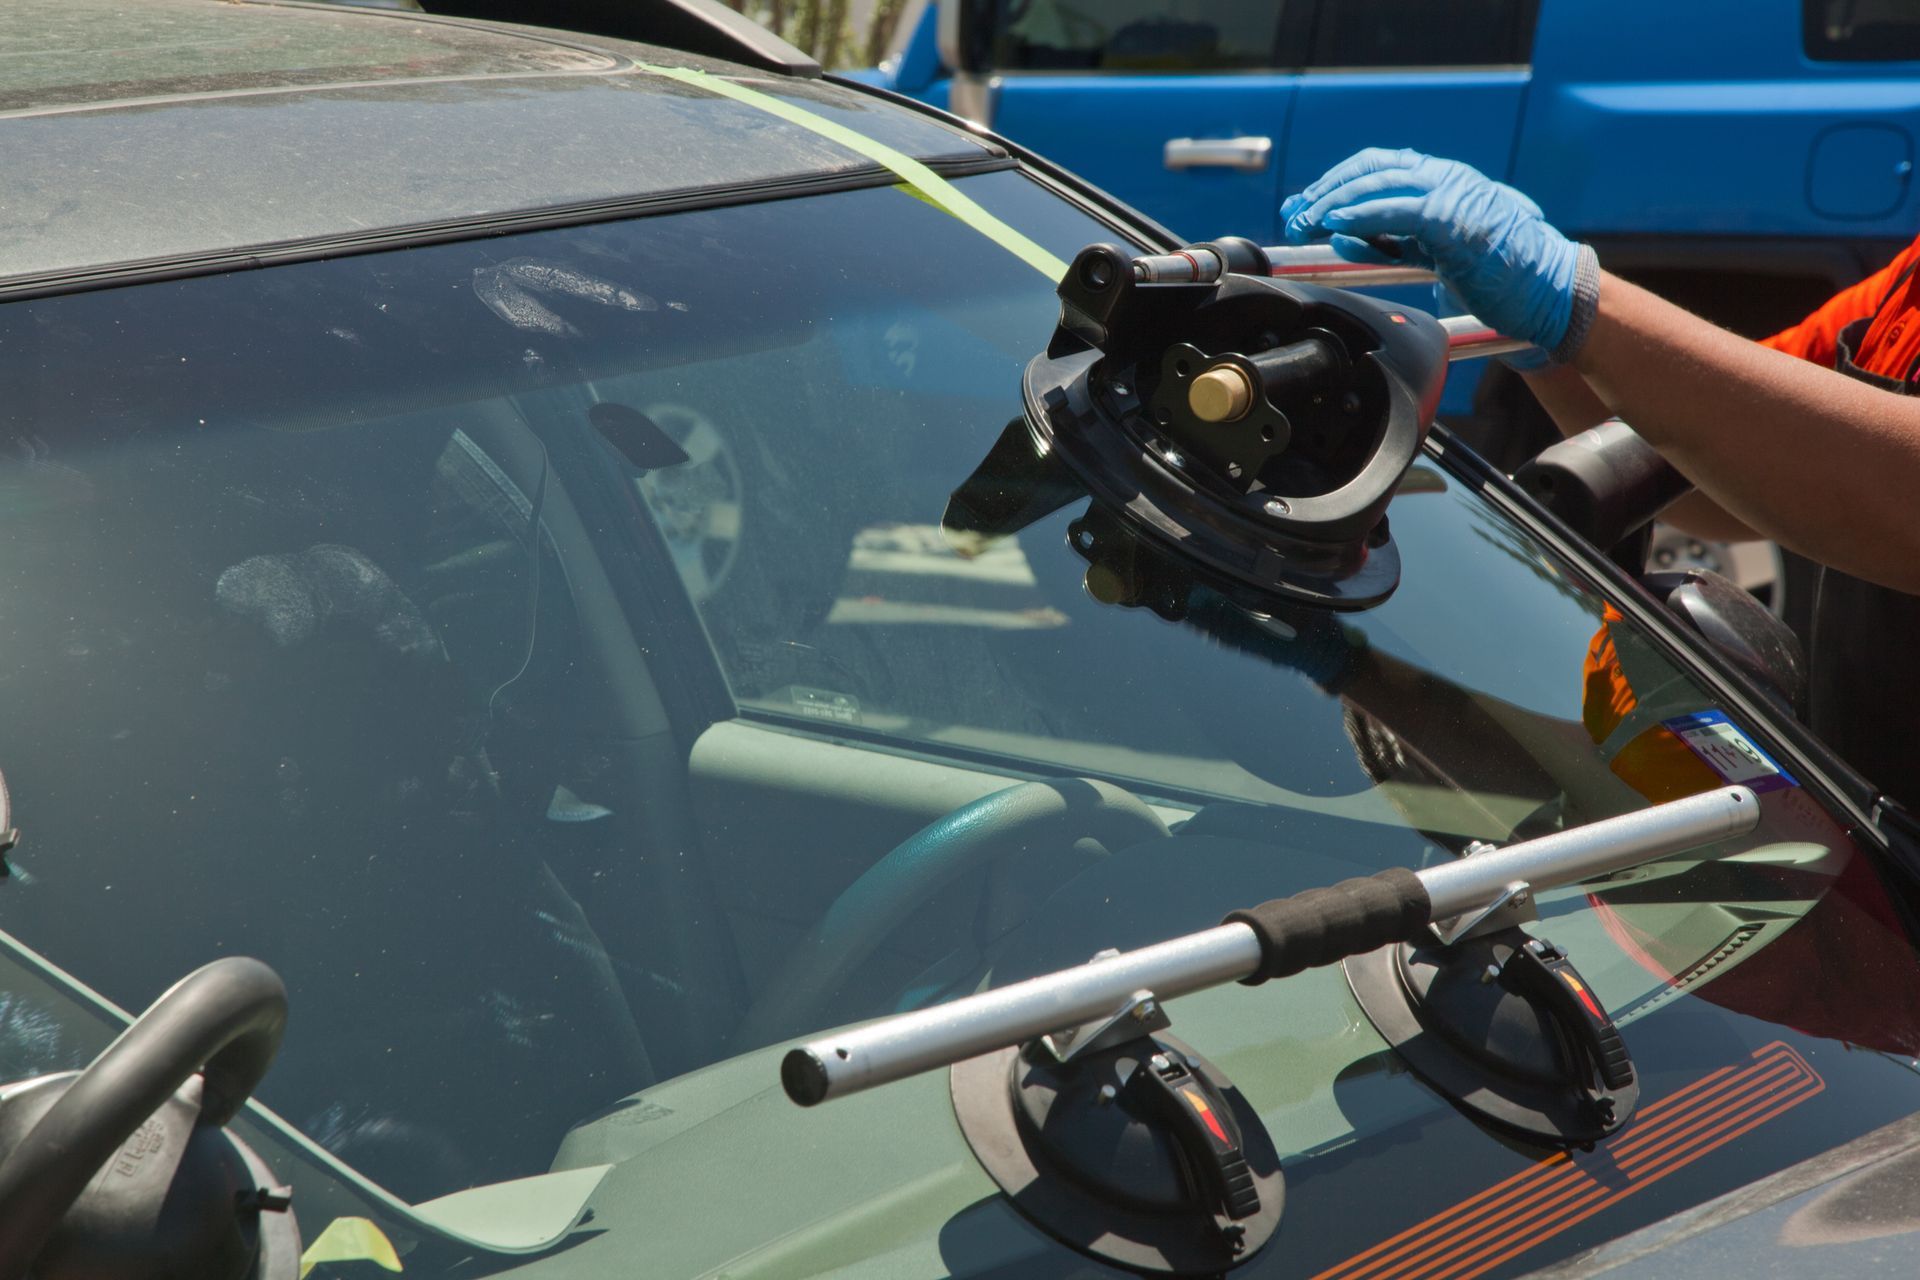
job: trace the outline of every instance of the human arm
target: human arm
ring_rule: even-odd
[[[1591,332],[1571,363],[1596,394],[1735,518],[1792,550],[1860,577],[1920,594],[1920,519],[1916,519],[1914,495],[1920,492],[1920,399],[1896,395],[1726,332],[1617,277],[1605,275]]]
[[[1290,239],[1331,238],[1342,254],[1360,259],[1375,255],[1365,242],[1380,235],[1403,237],[1482,318],[1553,353],[1579,376],[1608,411],[1628,421],[1736,520],[1792,549],[1867,579],[1920,592],[1920,521],[1913,520],[1911,495],[1920,491],[1920,399],[1894,395],[1725,332],[1624,281],[1595,271],[1591,283],[1582,270],[1591,253],[1560,236],[1526,197],[1466,167],[1409,152],[1368,151],[1337,167],[1282,208]],[[1577,388],[1558,380],[1549,389],[1578,420]]]
[[[1618,416],[1599,396],[1576,368],[1552,365],[1520,372],[1530,391],[1563,435],[1571,436]],[[1694,535],[1724,541],[1750,541],[1762,536],[1698,489],[1676,501],[1661,514],[1664,520]]]

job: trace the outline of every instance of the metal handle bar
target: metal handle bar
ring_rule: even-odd
[[[1436,276],[1427,268],[1349,262],[1327,245],[1273,246],[1261,249],[1273,278],[1351,288],[1434,282]],[[1144,283],[1208,283],[1218,280],[1226,267],[1217,253],[1197,246],[1164,255],[1148,255],[1134,259],[1135,278]],[[1499,355],[1527,348],[1530,343],[1506,337],[1472,315],[1460,315],[1441,320],[1449,335],[1449,361]]]
[[[1495,356],[1525,349],[1532,345],[1524,340],[1507,337],[1472,315],[1458,315],[1443,318],[1439,321],[1447,333],[1449,345],[1448,358],[1450,362],[1476,358]]]
[[[1268,273],[1274,278],[1351,287],[1430,283],[1436,278],[1428,268],[1409,265],[1357,263],[1343,258],[1328,245],[1266,247],[1259,250],[1266,260]],[[1199,245],[1164,255],[1148,255],[1134,259],[1135,278],[1144,283],[1210,283],[1219,279],[1226,268],[1219,255]]]
[[[808,1106],[1024,1042],[1108,1015],[1136,993],[1148,989],[1162,1001],[1245,978],[1259,971],[1264,951],[1252,927],[1234,922],[947,1003],[834,1033],[789,1051],[781,1065],[782,1080],[791,1099]],[[1430,899],[1430,919],[1443,920],[1489,904],[1517,880],[1537,893],[1753,830],[1759,819],[1759,800],[1747,787],[1732,786],[1414,872]]]

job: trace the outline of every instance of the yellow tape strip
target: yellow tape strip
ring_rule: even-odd
[[[376,1224],[362,1217],[335,1218],[308,1247],[301,1257],[300,1274],[303,1280],[317,1265],[336,1262],[370,1262],[390,1272],[399,1273],[404,1269],[394,1246]]]
[[[702,71],[648,65],[643,69],[749,105],[821,136],[888,168],[929,201],[1037,270],[1051,282],[1057,282],[1065,273],[1066,263],[989,212],[918,160],[789,102]]]

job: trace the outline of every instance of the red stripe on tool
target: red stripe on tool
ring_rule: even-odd
[[[1583,984],[1570,975],[1563,973],[1560,976],[1595,1020],[1605,1022],[1605,1017]]]
[[[1212,1110],[1203,1097],[1195,1090],[1182,1090],[1183,1094],[1202,1119],[1210,1131],[1222,1145],[1231,1145],[1230,1141]]]

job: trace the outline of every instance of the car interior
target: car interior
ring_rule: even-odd
[[[986,277],[978,301],[956,309],[903,305],[886,279],[824,327],[783,318],[749,331],[750,296],[699,296],[659,270],[646,308],[609,309],[585,295],[532,299],[559,326],[610,325],[614,342],[574,357],[551,323],[480,288],[459,321],[386,335],[367,316],[407,305],[404,273],[373,258],[153,287],[134,331],[160,333],[264,305],[273,322],[247,336],[201,331],[118,354],[113,380],[84,380],[120,318],[95,294],[55,300],[2,336],[41,357],[37,378],[0,418],[0,721],[36,727],[1,760],[25,838],[0,889],[0,928],[130,1009],[215,954],[253,954],[284,975],[298,1013],[260,1098],[340,1158],[409,1200],[544,1170],[570,1126],[641,1090],[783,1037],[937,1000],[1218,920],[1220,887],[1253,901],[1643,803],[1602,765],[1577,718],[1579,662],[1598,608],[1537,553],[1486,516],[1445,516],[1472,498],[1430,466],[1397,502],[1410,546],[1425,538],[1544,599],[1510,620],[1561,635],[1568,652],[1538,688],[1481,642],[1437,585],[1409,580],[1396,606],[1364,619],[1374,648],[1453,666],[1450,677],[1408,675],[1394,707],[1343,702],[1275,657],[1091,600],[1057,523],[964,559],[939,540],[938,511],[1006,418],[997,382],[1050,317],[1024,276]],[[1736,920],[1723,886],[1662,916],[1709,952],[1738,931],[1785,926],[1806,902],[1768,885]],[[75,1052],[24,1005],[0,1010],[0,1064],[7,1079],[72,1066]],[[496,270],[498,251],[456,244],[424,271],[435,280]],[[1596,976],[1624,1006],[1662,983],[1625,959]],[[615,270],[613,231],[585,228],[573,270]],[[1630,726],[1652,722],[1690,687],[1665,667]],[[1468,775],[1487,742],[1528,765],[1494,782]],[[167,367],[205,352],[224,362],[180,394]],[[528,375],[505,386],[470,377],[505,350]],[[1424,704],[1454,737],[1421,742],[1404,717]],[[1814,833],[1796,865],[1815,876],[1840,837]],[[752,208],[689,215],[686,237],[701,238]],[[690,313],[702,319],[682,340],[628,343]]]

